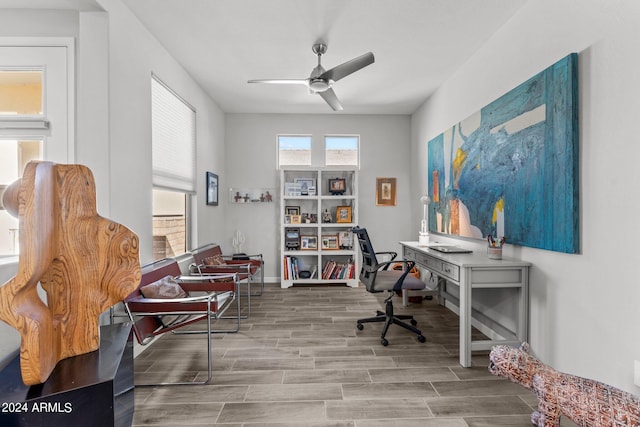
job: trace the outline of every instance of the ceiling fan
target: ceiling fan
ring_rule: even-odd
[[[309,78],[303,79],[270,79],[248,80],[248,83],[292,84],[300,84],[305,85],[309,88],[310,92],[320,95],[329,105],[334,111],[343,109],[332,87],[335,82],[373,63],[374,61],[374,55],[370,52],[366,53],[362,55],[328,70],[324,69],[321,64],[321,57],[327,50],[327,45],[323,43],[317,43],[312,46],[312,50],[318,56],[318,65],[313,69]]]

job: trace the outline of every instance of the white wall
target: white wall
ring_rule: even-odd
[[[197,194],[204,194],[204,171],[213,168],[224,174],[224,115],[212,99],[208,97],[186,72],[146,30],[120,0],[105,0],[99,2],[106,12],[96,12],[21,10],[0,10],[0,36],[76,36],[77,50],[77,115],[76,162],[90,166],[96,178],[98,213],[131,228],[140,237],[140,257],[142,264],[152,260],[151,110],[151,73],[155,74],[197,109]],[[198,197],[195,214],[199,220],[193,244],[210,241],[223,233],[224,221],[223,210],[207,210],[204,197]],[[17,332],[0,321],[0,361],[15,348]],[[9,265],[0,265],[0,284],[15,274],[16,263]]]
[[[246,244],[242,251],[251,253],[264,252],[266,265],[265,276],[275,278],[280,277],[279,229],[279,203],[269,204],[228,205],[228,191],[230,187],[251,188],[279,187],[279,173],[276,168],[277,162],[276,135],[281,134],[312,134],[314,144],[324,145],[324,136],[328,134],[360,134],[359,209],[358,217],[360,225],[368,228],[374,245],[379,250],[401,250],[397,241],[417,238],[419,225],[406,220],[414,201],[410,196],[410,172],[406,166],[410,156],[410,116],[312,115],[284,115],[228,114],[226,118],[226,155],[227,173],[220,178],[221,204],[227,209],[226,232],[217,240],[228,253],[232,250],[231,241],[234,229],[239,229],[246,235]],[[396,207],[375,206],[375,177],[396,177],[398,186]]]
[[[573,255],[507,245],[505,255],[516,256],[533,263],[531,274],[530,340],[533,352],[544,361],[561,370],[600,380],[638,394],[640,389],[633,385],[633,360],[640,360],[640,324],[637,313],[640,296],[638,281],[637,219],[634,213],[640,206],[634,187],[640,180],[640,170],[637,166],[640,150],[637,140],[637,119],[640,109],[639,50],[640,3],[635,1],[588,0],[579,3],[568,0],[531,0],[434,94],[412,117],[412,180],[420,185],[411,190],[417,194],[426,192],[426,142],[446,129],[571,52],[579,52],[581,254]],[[413,217],[418,219],[422,212],[414,205]]]
[[[219,108],[139,22],[131,12],[118,0],[103,0],[99,1],[109,14],[109,82],[110,148],[109,152],[110,202],[111,219],[129,226],[141,239],[141,260],[144,264],[152,259],[152,224],[150,220],[152,211],[151,185],[151,88],[150,81],[152,72],[194,107],[197,113],[197,193],[203,196],[205,192],[205,170],[217,170],[224,176],[224,116]],[[196,213],[198,227],[194,245],[210,241],[223,233],[223,210],[207,209],[204,197],[198,197]]]

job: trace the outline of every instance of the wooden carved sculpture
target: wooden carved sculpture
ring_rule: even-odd
[[[489,370],[492,374],[502,376],[533,391],[538,399],[538,410],[532,413],[531,418],[532,424],[541,427],[559,427],[562,414],[581,427],[640,427],[640,399],[636,396],[600,382],[560,372],[546,365],[528,353],[528,346],[525,342],[520,348],[505,346],[494,346],[491,352]]]
[[[47,162],[30,162],[26,167],[22,179],[15,182],[6,189],[3,202],[8,212],[19,219],[19,236],[20,252],[17,274],[0,288],[0,319],[17,329],[21,335],[20,361],[22,378],[26,386],[45,382],[59,360],[97,350],[100,342],[99,315],[131,293],[139,283],[141,276],[137,236],[127,228],[98,215],[96,209],[95,184],[91,171],[83,165],[64,165]],[[38,282],[46,292],[46,303],[41,300],[37,292]]]

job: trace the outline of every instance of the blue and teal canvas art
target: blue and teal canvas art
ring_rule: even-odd
[[[489,235],[506,238],[507,243],[568,253],[579,253],[578,156],[578,117],[577,54],[572,53],[428,142],[429,195],[432,201],[429,207],[429,231],[459,236],[484,239]]]

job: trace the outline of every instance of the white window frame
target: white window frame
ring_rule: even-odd
[[[280,169],[284,167],[308,167],[313,166],[313,151],[313,138],[311,134],[288,134],[284,133],[282,134],[276,134],[276,149],[277,169]],[[290,137],[309,138],[310,145],[309,147],[310,153],[310,157],[309,164],[283,165],[280,164],[280,137]]]
[[[361,143],[359,134],[326,134],[323,140],[324,144],[323,145],[323,156],[324,166],[349,167],[354,167],[360,170],[360,151]],[[354,138],[357,140],[356,155],[357,156],[355,165],[328,165],[326,156],[327,154],[327,138],[342,138],[340,137],[349,138]]]
[[[192,232],[195,219],[194,208],[197,180],[196,160],[197,136],[197,112],[195,108],[160,79],[157,75],[152,74],[151,84],[153,93],[154,82],[158,84],[157,88],[162,87],[170,94],[174,96],[176,100],[180,102],[191,111],[191,122],[192,128],[189,132],[191,133],[191,139],[190,146],[186,148],[191,152],[189,161],[190,169],[187,173],[173,172],[160,167],[158,170],[153,162],[154,151],[157,147],[153,142],[152,137],[152,176],[153,188],[166,191],[173,191],[185,194],[185,251],[188,251],[193,240]],[[153,128],[153,110],[152,112],[152,130]],[[188,113],[186,110],[182,113]]]
[[[43,140],[43,159],[60,163],[75,163],[75,49],[75,39],[71,37],[0,37],[0,47],[19,47],[23,48],[42,47],[61,47],[66,48],[66,73],[67,77],[66,100],[66,123],[55,126],[66,126],[66,141],[60,140],[53,144],[49,137],[48,114],[46,105],[47,93],[44,94],[43,112],[45,117],[24,118],[16,121],[6,117],[0,120],[0,128],[5,130],[1,132],[4,136],[11,137],[16,136],[20,139],[38,138]],[[46,83],[42,89],[47,90]]]
[[[5,63],[0,59],[0,68],[8,70],[37,70],[43,72],[42,93],[42,115],[20,115],[13,117],[9,115],[0,115],[0,140],[35,140],[40,141],[40,159],[60,163],[75,163],[75,39],[71,37],[0,37],[0,48],[39,49],[42,54],[30,52],[26,56],[35,55],[36,60],[43,59],[36,65],[20,65]],[[52,55],[52,51],[42,52],[48,48],[64,48]],[[63,77],[67,86],[63,89],[53,83],[60,83]],[[51,122],[58,131],[52,135]],[[53,107],[48,103],[55,98],[56,102]],[[47,79],[55,74],[52,82]],[[48,61],[53,56],[57,59]],[[56,92],[50,93],[53,87]]]

